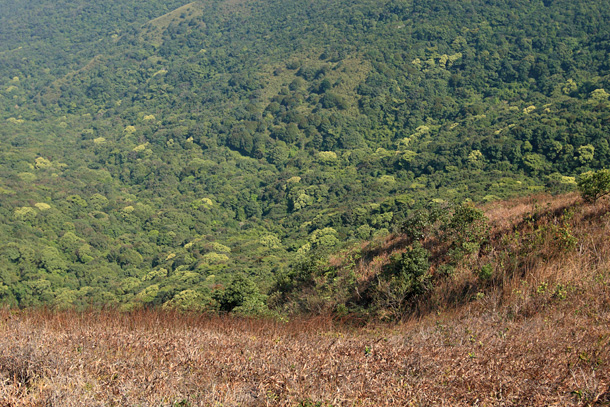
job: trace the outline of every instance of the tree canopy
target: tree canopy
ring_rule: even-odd
[[[34,0],[27,2],[0,0],[0,242],[0,302],[18,306],[50,305],[60,307],[112,304],[127,308],[158,305],[216,309],[259,305],[273,278],[310,251],[333,249],[394,230],[420,204],[432,201],[488,201],[544,189],[557,192],[575,189],[577,175],[609,167],[610,11],[605,1],[440,1],[305,0],[181,1]],[[228,288],[244,285],[253,297],[234,304]]]

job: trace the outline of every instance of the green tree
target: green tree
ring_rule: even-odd
[[[596,172],[587,172],[580,175],[577,180],[577,185],[583,199],[588,202],[595,202],[602,197],[610,194],[610,170],[606,169],[603,169]]]
[[[431,275],[429,272],[429,252],[417,241],[411,246],[399,258],[395,258],[384,270],[380,275],[378,284],[376,288],[377,302],[377,306],[383,309],[390,310],[395,318],[402,316],[414,299],[424,293],[431,287],[432,281]]]
[[[264,298],[260,293],[256,284],[248,278],[241,274],[234,277],[224,290],[215,292],[213,298],[218,302],[220,310],[229,312],[239,307],[246,305],[251,308],[257,303],[264,303]]]

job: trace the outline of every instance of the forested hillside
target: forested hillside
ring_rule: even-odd
[[[579,174],[610,165],[610,9],[604,0],[518,0],[514,1],[390,0],[268,0],[182,1],[0,0],[0,303],[22,307],[46,304],[59,308],[110,305],[129,308],[153,305],[192,309],[261,312],[266,308],[268,290],[282,283],[275,277],[298,271],[303,262],[398,229],[422,206],[431,203],[487,202],[538,191],[563,192],[574,189]]]

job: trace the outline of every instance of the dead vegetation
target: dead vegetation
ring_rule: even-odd
[[[359,328],[327,316],[295,318],[288,322],[143,310],[130,313],[115,313],[110,311],[66,312],[1,310],[0,315],[0,406],[430,406],[610,406],[610,246],[607,241],[610,224],[607,205],[580,205],[576,196],[525,198],[486,207],[491,226],[492,246],[469,260],[471,265],[494,264],[493,277],[483,281],[464,266],[430,293],[429,303],[398,324],[369,323]],[[377,255],[356,264],[365,273],[392,253],[380,249]],[[518,262],[502,262],[503,253],[514,253]],[[383,246],[401,250],[398,236]]]
[[[461,310],[395,326],[371,326],[359,329],[337,326],[328,318],[297,320],[288,323],[143,311],[129,314],[114,314],[109,312],[53,313],[41,311],[3,312],[0,334],[0,406],[248,406],[455,405],[539,406],[558,405],[608,405],[610,401],[610,367],[608,358],[610,346],[610,315],[607,288],[598,287],[584,297],[579,293],[571,294],[569,299],[529,317],[513,318],[506,312],[495,312],[478,303]]]
[[[405,306],[395,310],[388,309],[387,302],[378,303],[378,295],[384,295],[383,271],[413,246],[413,241],[403,234],[392,234],[383,239],[366,243],[330,258],[328,263],[312,269],[313,283],[295,290],[287,303],[286,309],[303,308],[310,312],[329,313],[345,307],[352,310],[363,310],[367,318],[388,319],[419,318],[426,315],[459,308],[474,301],[483,302],[494,308],[507,307],[513,309],[516,315],[532,312],[555,300],[564,298],[569,290],[576,290],[589,279],[607,276],[610,269],[610,206],[607,201],[588,205],[576,194],[568,194],[554,197],[543,194],[488,204],[483,210],[487,219],[485,237],[480,232],[475,240],[466,241],[476,243],[476,248],[456,261],[451,254],[452,240],[443,240],[443,230],[428,231],[426,236],[419,241],[428,252],[432,284],[424,294],[410,300]]]

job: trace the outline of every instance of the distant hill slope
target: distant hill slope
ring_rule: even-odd
[[[576,174],[607,166],[610,159],[609,133],[610,11],[604,1],[429,1],[267,0],[183,2],[36,1],[27,3],[1,0],[0,9],[0,217],[1,302],[23,306],[46,304],[62,307],[102,304],[216,307],[224,289],[238,273],[263,293],[273,285],[273,276],[288,269],[299,255],[320,244],[334,251],[359,240],[387,234],[419,205],[431,201],[488,201],[545,190],[559,192],[572,191]]]

